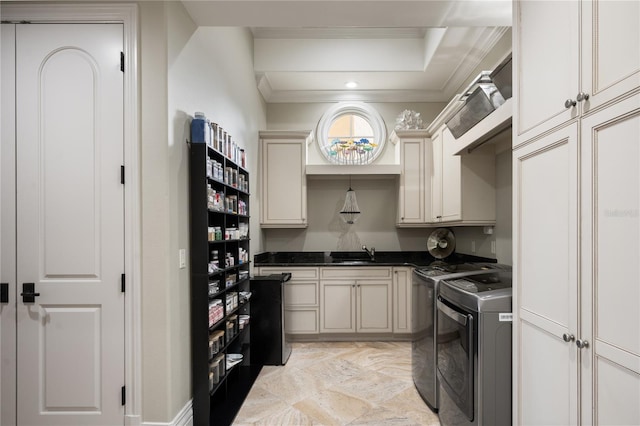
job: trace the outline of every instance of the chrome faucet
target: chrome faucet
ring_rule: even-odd
[[[362,248],[362,250],[366,251],[369,256],[371,261],[375,261],[375,249],[373,246],[370,250],[365,246],[367,245],[363,245]]]

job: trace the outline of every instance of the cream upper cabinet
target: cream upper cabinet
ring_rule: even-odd
[[[428,138],[426,131],[397,131],[396,135],[399,139],[400,160],[401,164],[397,218],[397,227],[409,227],[417,225],[424,225],[426,216],[426,207],[425,200],[430,199],[429,192],[425,190],[427,187],[424,175],[430,175],[425,157],[426,145]]]
[[[402,172],[400,177],[397,227],[423,227],[445,222],[451,225],[495,225],[495,156],[493,146],[488,145],[477,148],[472,154],[459,156],[454,154],[453,136],[445,124],[435,129],[396,131],[395,135],[399,141]]]
[[[430,177],[431,191],[430,216],[428,222],[433,223],[446,222],[451,224],[482,225],[495,225],[496,208],[495,203],[495,153],[492,145],[485,145],[474,150],[472,154],[454,155],[453,148],[454,137],[446,126],[441,126],[433,135],[431,139],[431,167],[432,173]]]
[[[581,91],[590,96],[584,103],[583,108],[585,112],[594,110],[640,86],[640,2],[623,0],[596,0],[581,2],[582,42]]]
[[[514,19],[515,100],[518,107],[514,113],[514,230],[514,390],[513,424],[640,424],[640,316],[637,307],[640,296],[640,277],[637,266],[640,255],[640,114],[640,34],[637,24],[640,20],[640,3],[632,1],[532,2],[514,2]],[[556,112],[539,98],[548,90],[535,82],[534,72],[550,64],[549,51],[564,50],[566,40],[557,38],[566,31],[579,38],[571,44],[570,61],[564,63],[557,76],[559,80],[572,77],[567,83],[574,92],[566,112]],[[579,47],[582,64],[572,57]]]
[[[393,331],[392,310],[392,287],[391,268],[382,267],[360,268],[327,267],[321,268],[320,293],[320,333],[389,333]]]
[[[305,169],[306,165],[306,145],[309,132],[284,131],[280,132],[270,131],[262,131],[260,135],[260,174],[262,178],[260,182],[260,225],[264,228],[302,228],[307,227],[307,190]]]
[[[639,86],[640,72],[640,3],[636,1],[555,1],[514,1],[514,24],[518,29],[514,36],[514,61],[517,66],[513,71],[519,76],[514,87],[514,97],[518,100],[516,104],[516,145],[563,124],[582,113],[595,109]]]
[[[412,268],[408,267],[393,267],[393,310],[394,314],[393,323],[393,333],[412,333]]]

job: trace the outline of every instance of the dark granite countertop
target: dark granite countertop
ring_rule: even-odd
[[[375,260],[371,261],[365,251],[335,251],[329,252],[315,251],[313,252],[266,252],[254,255],[254,263],[255,267],[266,266],[401,266],[424,267],[436,262],[441,263],[454,264],[468,262],[485,262],[496,263],[495,259],[481,257],[470,255],[454,253],[443,259],[436,259],[425,251],[380,251],[375,253]]]

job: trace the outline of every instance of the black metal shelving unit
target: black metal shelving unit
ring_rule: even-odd
[[[193,417],[193,424],[198,426],[231,424],[260,370],[260,366],[252,366],[250,353],[251,299],[245,299],[242,294],[250,291],[250,283],[248,255],[250,242],[249,233],[249,172],[220,152],[203,143],[190,143],[190,238],[191,280],[191,314]],[[212,303],[222,304],[222,318],[210,322],[210,308]],[[243,354],[242,362],[227,368],[227,354]],[[225,172],[220,179],[219,173],[214,174],[211,165],[215,160]],[[240,329],[240,315],[249,315],[249,321]],[[218,255],[218,266],[214,267],[214,250]],[[210,346],[210,340],[217,340],[214,346],[215,354]],[[224,338],[214,339],[222,330]],[[244,250],[247,254],[243,262],[241,254]],[[217,234],[210,229],[220,228]],[[210,285],[218,283],[217,289]],[[221,366],[221,355],[224,360]]]

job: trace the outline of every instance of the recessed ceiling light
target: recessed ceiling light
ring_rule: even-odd
[[[345,86],[350,89],[353,89],[357,87],[358,85],[358,83],[354,81],[349,81],[345,83]]]

